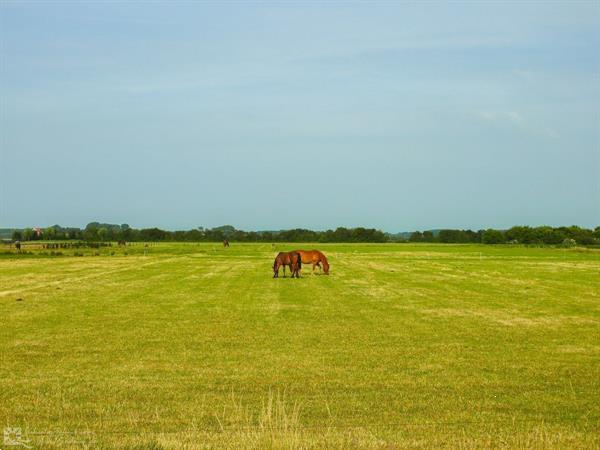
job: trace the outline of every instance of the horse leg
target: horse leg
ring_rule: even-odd
[[[283,270],[284,276],[282,277],[286,277],[286,266],[287,265],[283,264]]]

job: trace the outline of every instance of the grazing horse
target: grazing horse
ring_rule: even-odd
[[[21,243],[20,241],[16,241],[15,244],[16,249],[20,254],[21,248]]]
[[[223,241],[223,246],[225,247],[229,247],[230,245],[228,240],[226,239],[224,240]]]
[[[317,265],[326,275],[329,275],[329,264],[327,259],[325,255],[321,252],[317,250],[312,250],[308,251],[304,250],[293,250],[301,255],[302,262],[312,264],[312,268],[313,274]]]
[[[279,274],[279,268],[283,265],[284,276],[285,278],[285,269],[288,265],[292,273],[291,277],[294,278],[294,276],[299,279],[299,272],[302,266],[302,259],[300,254],[296,252],[279,252],[274,261],[273,268],[274,273],[273,278],[278,278]]]
[[[126,241],[124,240],[119,240],[118,243],[119,248],[121,246],[126,246]]]

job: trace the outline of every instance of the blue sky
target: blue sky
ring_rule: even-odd
[[[376,227],[392,232],[417,229],[510,227],[515,224],[600,226],[600,2],[572,2],[401,3],[233,2],[96,3],[0,2],[0,227],[63,225],[83,226],[92,221],[181,229],[228,224],[245,229]]]

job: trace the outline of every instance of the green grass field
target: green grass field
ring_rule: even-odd
[[[0,425],[20,428],[32,448],[297,448],[477,448],[500,447],[541,448],[598,448],[600,416],[600,250],[451,245],[368,244],[306,245],[234,244],[227,250],[216,244],[162,244],[127,247],[84,251],[85,257],[73,257],[73,250],[63,250],[64,256],[51,257],[43,249],[22,255],[0,254],[0,313],[3,321],[0,342]],[[295,248],[322,248],[331,262],[331,276],[312,275],[305,265],[301,279],[272,279],[271,265],[276,251]]]

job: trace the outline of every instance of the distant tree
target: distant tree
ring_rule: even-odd
[[[419,231],[416,231],[412,233],[409,239],[410,242],[423,242],[424,240],[424,235],[423,233]]]
[[[492,229],[489,229],[484,232],[482,242],[485,244],[500,244],[505,242],[505,237],[503,233],[501,231]]]
[[[568,237],[559,229],[555,229],[548,226],[536,228],[536,232],[539,240],[545,244],[556,245],[561,243]]]
[[[165,239],[168,233],[165,231],[155,227],[155,228],[144,229],[140,230],[140,236],[141,240],[146,241],[160,241]]]
[[[64,229],[64,238],[73,240],[74,239],[82,239],[82,232],[80,229],[76,228],[67,228],[69,229]]]
[[[232,235],[236,231],[235,227],[234,227],[230,225],[224,225],[222,226],[213,228],[213,231],[218,231],[220,232],[227,238]]]
[[[107,228],[105,227],[100,227],[99,229],[98,227],[97,234],[98,238],[100,241],[104,241],[107,240],[108,234],[109,232]]]
[[[55,240],[59,237],[56,236],[58,235],[57,230],[53,227],[49,227],[44,230],[43,239],[46,240]]]
[[[440,242],[445,243],[451,243],[455,242],[455,230],[443,229],[439,231],[438,238]]]
[[[470,229],[465,231],[466,242],[477,243],[482,242],[478,233]]]
[[[322,232],[319,238],[319,242],[334,242],[334,231],[330,229],[323,232]],[[272,241],[277,240],[277,234],[271,233],[271,238],[267,240]]]
[[[350,230],[344,227],[338,227],[333,233],[333,241],[336,242],[351,242],[351,235]]]
[[[520,243],[527,244],[533,243],[534,238],[533,233],[531,228],[526,226],[514,226],[505,232],[505,237],[507,241],[516,241]]]
[[[586,229],[573,225],[573,226],[562,228],[563,232],[570,238],[574,239],[578,244],[589,245],[593,244],[596,242],[594,238],[594,233],[592,230]]]
[[[461,235],[461,230],[445,229],[439,230],[438,238],[440,242],[447,243],[459,243],[464,241]]]
[[[99,227],[99,223],[97,222],[91,222],[93,223],[88,223],[83,231],[83,238],[88,241],[93,241],[97,240],[98,236],[97,235],[97,231]]]
[[[422,236],[422,241],[425,242],[433,242],[435,241],[435,237],[432,231],[423,231]]]
[[[132,228],[128,227],[129,228],[123,228],[122,226],[122,232],[121,230],[120,236],[121,240],[130,241],[134,240],[133,237],[134,231]]]
[[[485,230],[478,230],[476,233],[476,242],[481,243],[483,242],[483,236],[485,232]]]
[[[266,231],[260,233],[260,240],[264,242],[271,242],[274,240],[273,237],[273,233],[268,231]],[[323,242],[322,240],[321,242]]]
[[[22,232],[23,241],[24,240],[29,241],[34,239],[36,234],[33,229],[29,228],[25,228]]]
[[[198,229],[194,229],[187,231],[185,234],[185,240],[191,242],[195,241],[196,242],[205,240],[205,236],[204,232]]]
[[[12,240],[14,241],[18,241],[23,240],[23,235],[21,231],[19,230],[13,230],[12,235]]]

